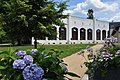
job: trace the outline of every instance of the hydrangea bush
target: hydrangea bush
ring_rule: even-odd
[[[116,38],[112,36],[110,38],[106,38],[104,42],[103,46],[100,50],[96,51],[92,51],[94,50],[90,47],[87,47],[86,49],[88,53],[89,51],[89,56],[88,54],[87,59],[84,54],[84,52],[86,51],[82,50],[77,54],[83,56],[86,61],[87,62],[84,62],[84,63],[80,65],[81,67],[85,64],[85,65],[88,69],[86,73],[89,74],[89,80],[114,80],[110,78],[104,78],[110,73],[109,77],[111,76],[113,72],[110,70],[116,71],[117,74],[117,72],[119,73],[120,71],[120,50],[119,46],[115,46],[117,45],[113,44],[117,42],[117,38]],[[117,79],[114,79],[116,80],[119,80],[120,78],[120,77]],[[116,78],[116,75],[115,76],[112,78]],[[119,69],[119,70],[115,70],[118,69]],[[97,79],[96,77],[97,75]]]
[[[68,65],[64,63],[63,60],[59,59],[59,55],[63,52],[62,51],[58,51],[54,49],[53,49],[47,53],[44,52],[44,48],[40,48],[38,49],[33,49],[30,51],[31,50],[24,51],[22,50],[12,51],[12,49],[9,49],[9,51],[0,52],[0,79],[3,80],[65,80],[66,78],[69,79],[66,75],[69,75],[75,77],[79,77],[79,76],[73,73],[68,71],[66,65]]]
[[[115,69],[120,68],[120,51],[118,46],[117,48],[114,44],[116,41],[117,43],[117,38],[116,38],[112,36],[112,37],[105,39],[105,42],[103,48],[98,51],[95,53],[94,53],[92,49],[88,48],[87,49],[87,50],[90,54],[88,56],[89,61],[86,61],[85,64],[87,68],[88,66],[88,70],[87,72],[89,75],[90,80],[95,80],[92,78],[96,75],[99,75],[95,73],[98,71],[102,72],[101,73],[101,77],[102,75],[103,77],[107,75],[108,73],[109,75],[109,70],[112,69],[117,68]],[[108,80],[110,79],[106,79],[104,80]],[[102,78],[101,80],[103,80]],[[111,78],[110,80],[112,80]]]

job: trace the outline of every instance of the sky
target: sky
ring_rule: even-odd
[[[110,21],[119,22],[120,22],[120,0],[68,0],[70,1],[66,4],[70,5],[68,6],[68,10],[64,11],[64,14],[68,14],[69,13],[70,15],[84,18],[87,18],[87,13],[88,9],[93,9],[94,13],[93,14],[96,19],[106,21],[112,22]],[[54,0],[57,1],[65,1],[63,0]]]

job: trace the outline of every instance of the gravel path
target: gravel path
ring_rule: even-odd
[[[82,78],[80,78],[73,77],[67,76],[73,80],[81,80],[85,73],[87,69],[85,66],[86,65],[82,65],[86,60],[85,59],[83,56],[77,54],[80,52],[78,52],[74,54],[63,59],[64,61],[68,66],[67,65],[68,71],[73,72],[80,76]],[[103,48],[103,44],[98,44],[92,47],[93,49],[93,51],[99,50],[102,46]],[[87,58],[88,53],[89,54],[86,50],[85,48],[84,52],[85,50],[84,56]],[[82,66],[81,68],[81,64]]]

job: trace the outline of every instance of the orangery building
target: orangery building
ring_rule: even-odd
[[[63,20],[66,25],[62,27],[58,26],[57,25],[54,31],[58,32],[57,33],[57,34],[54,38],[50,39],[51,38],[47,37],[43,40],[44,39],[38,39],[37,42],[41,44],[74,44],[89,43],[102,43],[104,39],[108,37],[109,29],[109,22],[105,21],[98,20],[94,18],[95,19],[90,19],[82,18],[74,16],[69,16],[69,17]],[[34,38],[32,38],[32,44],[34,44]]]

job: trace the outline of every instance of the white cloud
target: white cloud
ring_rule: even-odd
[[[113,12],[117,10],[118,8],[119,10],[118,3],[108,3],[110,4],[101,2],[101,0],[86,0],[86,4],[87,3],[89,7],[91,7],[96,10],[97,8],[97,11],[103,11],[101,12],[106,11],[113,11]]]
[[[88,9],[90,9],[90,8],[94,10],[94,12],[99,13],[97,14],[101,14],[101,13],[110,11],[113,12],[117,11],[119,8],[119,7],[118,3],[112,2],[114,3],[105,3],[100,0],[87,0],[81,3],[78,3],[73,9],[65,11],[65,13],[69,13],[73,15],[77,13],[86,15]]]
[[[73,11],[71,10],[67,10],[63,12],[64,15],[65,13],[65,15],[69,13],[69,14],[73,14]]]
[[[109,19],[110,23],[113,19],[114,22],[120,22],[120,12],[118,13],[117,13],[112,17]]]

